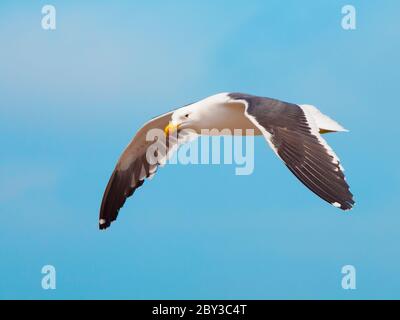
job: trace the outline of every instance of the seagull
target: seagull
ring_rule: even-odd
[[[158,167],[164,164],[163,160],[150,162],[146,156],[147,150],[155,141],[147,141],[146,136],[149,131],[153,129],[164,130],[166,137],[189,129],[197,135],[201,135],[206,130],[221,130],[228,129],[232,132],[236,129],[252,129],[255,135],[263,136],[277,156],[282,160],[287,167],[304,185],[318,196],[335,207],[346,211],[352,209],[355,203],[344,175],[344,170],[338,157],[322,136],[322,134],[348,131],[335,121],[322,113],[315,107],[311,105],[300,105],[269,98],[240,93],[220,93],[154,118],[143,125],[123,152],[119,159],[106,187],[101,204],[99,220],[99,229],[106,229],[115,221],[121,208],[125,202],[144,182],[146,178],[151,178],[156,172]],[[167,139],[165,145],[167,151],[164,158],[167,157],[181,145],[193,139],[193,134],[183,139]]]

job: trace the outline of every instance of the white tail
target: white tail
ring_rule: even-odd
[[[309,105],[300,105],[301,108],[307,113],[312,116],[315,122],[321,133],[334,132],[348,132],[348,130],[343,127],[338,123],[329,117],[320,112],[315,106]]]

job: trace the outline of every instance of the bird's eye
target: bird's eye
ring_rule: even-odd
[[[189,118],[189,114],[186,114],[185,117],[188,118]]]

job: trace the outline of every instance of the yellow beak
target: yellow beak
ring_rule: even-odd
[[[168,136],[172,134],[178,130],[179,125],[174,124],[171,122],[165,127],[164,131],[166,136]]]

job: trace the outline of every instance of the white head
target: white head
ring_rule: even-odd
[[[211,129],[216,128],[215,118],[216,120],[216,114],[225,111],[222,107],[228,103],[230,99],[227,93],[221,93],[209,97],[200,101],[178,109],[172,114],[171,121],[165,129],[165,133],[168,134],[173,133],[174,131],[186,129],[191,129],[199,133],[203,129]]]

